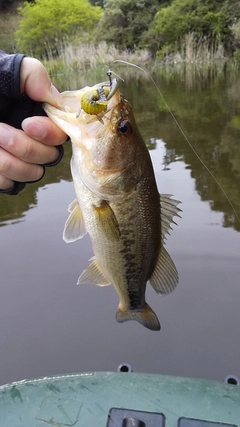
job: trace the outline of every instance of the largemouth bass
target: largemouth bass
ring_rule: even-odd
[[[164,247],[165,236],[170,231],[174,216],[179,216],[178,201],[173,199],[168,195],[159,195],[156,183],[150,155],[136,124],[131,106],[120,92],[115,80],[115,89],[109,88],[109,81],[79,90],[62,93],[64,108],[58,109],[48,104],[44,104],[44,108],[49,117],[68,134],[72,142],[71,172],[77,198],[69,206],[70,214],[66,222],[62,238],[68,243],[82,238],[88,232],[90,236],[94,253],[91,262],[78,278],[78,284],[88,282],[101,286],[114,285],[120,299],[116,318],[119,323],[129,320],[136,320],[151,330],[160,330],[160,324],[156,315],[145,301],[146,284],[148,280],[158,294],[165,295],[173,291],[178,283],[178,273],[170,256]],[[95,108],[100,102],[102,107]]]

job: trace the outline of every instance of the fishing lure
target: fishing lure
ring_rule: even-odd
[[[104,111],[106,111],[107,107],[107,98],[110,92],[109,88],[100,87],[100,88],[94,90],[90,90],[83,95],[81,99],[81,109],[85,111],[87,113],[91,115],[94,114],[98,114]]]
[[[112,72],[108,70],[107,74],[109,78],[109,84],[104,85],[99,88],[92,90],[87,91],[81,98],[81,107],[77,113],[76,118],[80,115],[81,110],[85,111],[88,114],[93,115],[97,115],[100,121],[102,121],[98,116],[98,114],[107,110],[107,106],[109,99],[113,96],[117,89],[117,80],[112,78]]]

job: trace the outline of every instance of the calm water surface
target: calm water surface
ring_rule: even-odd
[[[113,287],[99,288],[92,285],[75,286],[78,276],[87,265],[92,253],[89,238],[67,245],[62,240],[63,225],[67,217],[67,207],[75,197],[69,169],[70,145],[66,145],[65,156],[61,164],[48,170],[40,183],[29,185],[17,196],[0,196],[0,264],[1,270],[0,329],[0,383],[58,373],[99,370],[115,371],[120,363],[129,362],[135,371],[197,377],[221,380],[228,374],[240,375],[240,224],[224,195],[190,149],[164,104],[149,81],[137,75],[137,79],[131,77],[122,87],[125,97],[131,101],[142,133],[150,149],[159,191],[171,194],[182,202],[182,215],[167,241],[167,247],[179,271],[180,282],[173,294],[163,298],[157,296],[151,288],[147,288],[147,301],[159,317],[162,327],[161,332],[151,332],[136,322],[118,323],[114,320],[119,299]],[[195,149],[225,190],[240,216],[240,76],[224,70],[220,73],[162,73],[155,76],[169,105]],[[74,89],[83,85],[72,79],[64,88]],[[106,78],[90,76],[84,84],[92,84]]]

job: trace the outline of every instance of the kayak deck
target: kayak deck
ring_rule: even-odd
[[[151,374],[101,372],[97,373],[84,373],[54,376],[16,382],[0,387],[0,425],[6,427],[17,427],[28,426],[35,427],[54,426],[61,427],[65,426],[88,427],[127,427],[131,426],[150,427],[240,427],[240,387],[213,381]]]

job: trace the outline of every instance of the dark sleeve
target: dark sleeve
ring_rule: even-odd
[[[15,54],[9,55],[0,50],[0,79],[1,83],[0,90],[0,109],[4,108],[4,99],[15,98],[19,99],[21,97],[20,90],[20,67],[22,60],[25,56],[22,54]]]
[[[0,50],[0,121],[10,125],[21,130],[21,124],[24,119],[36,115],[46,115],[41,106],[41,103],[31,100],[26,94],[20,94],[20,69],[22,60],[24,55],[20,53],[9,55]]]
[[[47,116],[43,109],[40,102],[33,101],[25,94],[20,94],[20,73],[21,63],[24,55],[19,53],[10,55],[0,50],[0,122],[8,124],[18,129],[21,129],[21,123],[25,118],[35,116]],[[0,193],[17,194],[25,187],[25,183],[20,183],[15,181],[12,189],[5,191],[0,189]],[[53,166],[59,163],[63,156],[63,147],[58,145],[59,153],[59,157],[57,161],[43,166]]]

